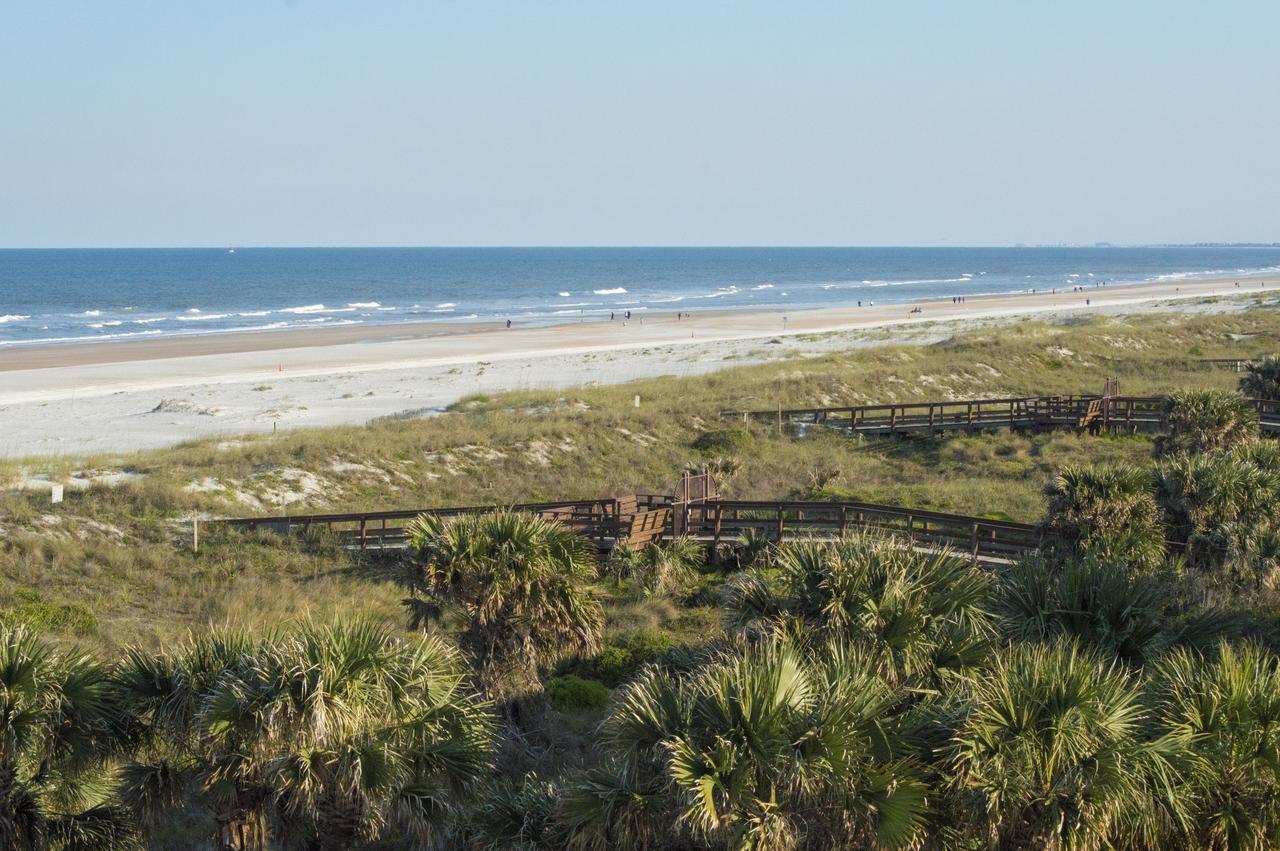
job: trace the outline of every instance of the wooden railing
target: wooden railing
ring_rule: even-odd
[[[1218,358],[1197,358],[1196,363],[1206,366],[1228,369],[1235,372],[1244,372],[1251,366],[1259,363],[1266,358],[1265,354],[1254,357]]]
[[[905,536],[917,545],[948,548],[985,560],[1007,560],[1039,550],[1055,540],[1046,540],[1039,527],[1030,524],[861,502],[719,500],[690,508],[689,534],[717,545],[734,540],[749,530],[764,535],[774,542],[804,538],[836,538],[854,530],[877,530]]]
[[[1162,430],[1165,426],[1167,397],[1074,395],[1054,395],[894,404],[722,412],[720,418],[732,420],[820,425],[842,429],[856,434],[889,435],[951,431],[977,431],[996,428],[1065,428],[1119,431]],[[1249,400],[1259,412],[1261,430],[1266,433],[1280,432],[1280,402]]]
[[[601,545],[616,537],[622,522],[618,512],[618,499],[597,499],[577,501],[519,504],[508,506],[473,506],[366,512],[240,518],[214,521],[214,524],[251,531],[262,530],[284,535],[299,533],[322,532],[335,536],[341,543],[357,546],[362,549],[383,549],[403,546],[407,540],[406,529],[408,522],[422,515],[449,517],[467,514],[489,513],[509,508],[513,510],[549,516]]]
[[[558,503],[533,503],[510,506],[475,506],[374,512],[242,518],[213,522],[236,529],[270,531],[282,535],[321,532],[335,536],[341,544],[366,549],[401,548],[406,542],[406,524],[420,515],[451,516],[498,511],[505,508],[541,514],[583,534],[605,552],[625,536],[640,544],[670,536],[678,522],[683,524],[683,534],[714,546],[731,542],[750,529],[775,541],[804,538],[834,538],[853,530],[878,530],[904,535],[920,546],[945,546],[983,560],[1005,560],[1036,551],[1046,544],[1038,527],[1029,524],[860,502],[762,501],[716,499],[678,506],[683,519],[678,521],[669,495],[642,494],[634,496],[636,512],[620,516],[617,511],[620,500],[611,499]]]

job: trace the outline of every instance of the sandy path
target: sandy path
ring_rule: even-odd
[[[819,353],[884,341],[883,328],[896,328],[895,339],[935,338],[981,321],[1028,315],[1190,308],[1189,300],[1254,293],[1280,286],[1274,278],[1227,280],[1094,287],[1087,291],[974,297],[959,305],[947,299],[920,303],[920,314],[903,304],[786,312],[781,311],[696,313],[682,320],[654,314],[629,322],[594,322],[530,328],[391,326],[107,344],[0,350],[0,456],[67,455],[125,451],[167,445],[190,438],[368,421],[372,417],[440,407],[470,393],[616,382],[663,374],[688,375],[797,353]],[[762,345],[774,337],[786,341],[781,347]]]

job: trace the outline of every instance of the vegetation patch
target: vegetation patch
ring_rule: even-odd
[[[749,430],[741,428],[727,428],[706,431],[702,432],[693,440],[692,445],[695,450],[707,455],[731,455],[743,452],[751,448],[755,442],[754,436]]]
[[[602,710],[608,706],[610,698],[609,688],[599,681],[586,679],[573,675],[565,675],[548,679],[544,685],[547,698],[551,705],[559,711],[571,713]]]

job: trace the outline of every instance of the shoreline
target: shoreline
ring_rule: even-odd
[[[160,447],[195,438],[260,433],[281,429],[358,424],[408,411],[427,415],[469,394],[614,383],[667,374],[687,375],[764,361],[780,355],[817,354],[876,343],[912,342],[1012,318],[1065,316],[1188,309],[1194,300],[1280,294],[1280,275],[1263,278],[1184,281],[1092,287],[1085,291],[973,297],[959,304],[947,298],[886,305],[787,311],[706,311],[677,320],[674,311],[621,322],[597,321],[506,329],[483,323],[461,328],[430,323],[321,329],[299,332],[258,332],[191,338],[0,350],[0,457],[72,456]],[[762,350],[761,340],[784,345]]]
[[[454,337],[507,330],[526,332],[613,327],[621,325],[596,316],[577,321],[544,322],[514,319],[511,330],[500,320],[479,319],[454,322],[425,320],[345,325],[329,327],[217,331],[122,340],[69,340],[52,343],[27,343],[15,341],[0,344],[0,373],[32,369],[133,362],[158,359],[316,348],[338,345],[409,341],[440,337]],[[1103,286],[1086,286],[1083,292],[1029,292],[995,293],[969,296],[964,303],[970,311],[995,302],[1025,302],[1043,309],[1060,307],[1063,296],[1111,301],[1112,293],[1174,288],[1173,297],[1190,297],[1175,291],[1197,287],[1218,288],[1240,282],[1241,289],[1280,282],[1280,275],[1246,275],[1240,278],[1218,277],[1169,281],[1113,282]],[[870,321],[890,321],[893,310],[909,310],[916,306],[954,307],[947,297],[925,297],[865,307],[848,305],[798,308],[775,307],[740,307],[684,311],[693,322],[734,324],[734,319],[786,315],[813,327],[813,317],[842,315],[846,324],[818,330],[840,330]],[[633,324],[674,322],[671,310],[637,309]],[[1054,302],[1046,307],[1039,303],[1046,298]],[[856,310],[856,317],[843,315]]]
[[[500,321],[472,321],[457,323],[425,321],[338,326],[327,328],[238,331],[104,342],[94,341],[0,347],[0,373],[38,369],[297,350],[385,343],[400,343],[488,334],[519,335],[521,343],[538,336],[538,348],[547,336],[573,337],[574,330],[593,332],[614,328],[702,327],[705,339],[744,339],[740,336],[726,337],[735,329],[772,333],[760,328],[763,319],[787,317],[787,327],[778,326],[775,333],[786,334],[834,331],[955,318],[975,318],[984,305],[1006,311],[1033,313],[1079,307],[1145,303],[1155,299],[1180,299],[1215,296],[1280,286],[1280,275],[1237,278],[1226,277],[1172,282],[1121,283],[1087,288],[1082,292],[988,294],[969,297],[960,305],[945,298],[927,298],[879,305],[808,308],[742,308],[684,311],[684,320],[673,319],[675,311],[641,311],[628,323],[595,318],[577,322],[541,323],[514,323],[510,330]],[[927,314],[910,314],[911,308],[930,308]]]

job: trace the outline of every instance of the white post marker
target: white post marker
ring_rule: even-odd
[[[52,484],[50,492],[51,500],[51,504],[61,504],[64,500],[64,485],[60,484]]]

